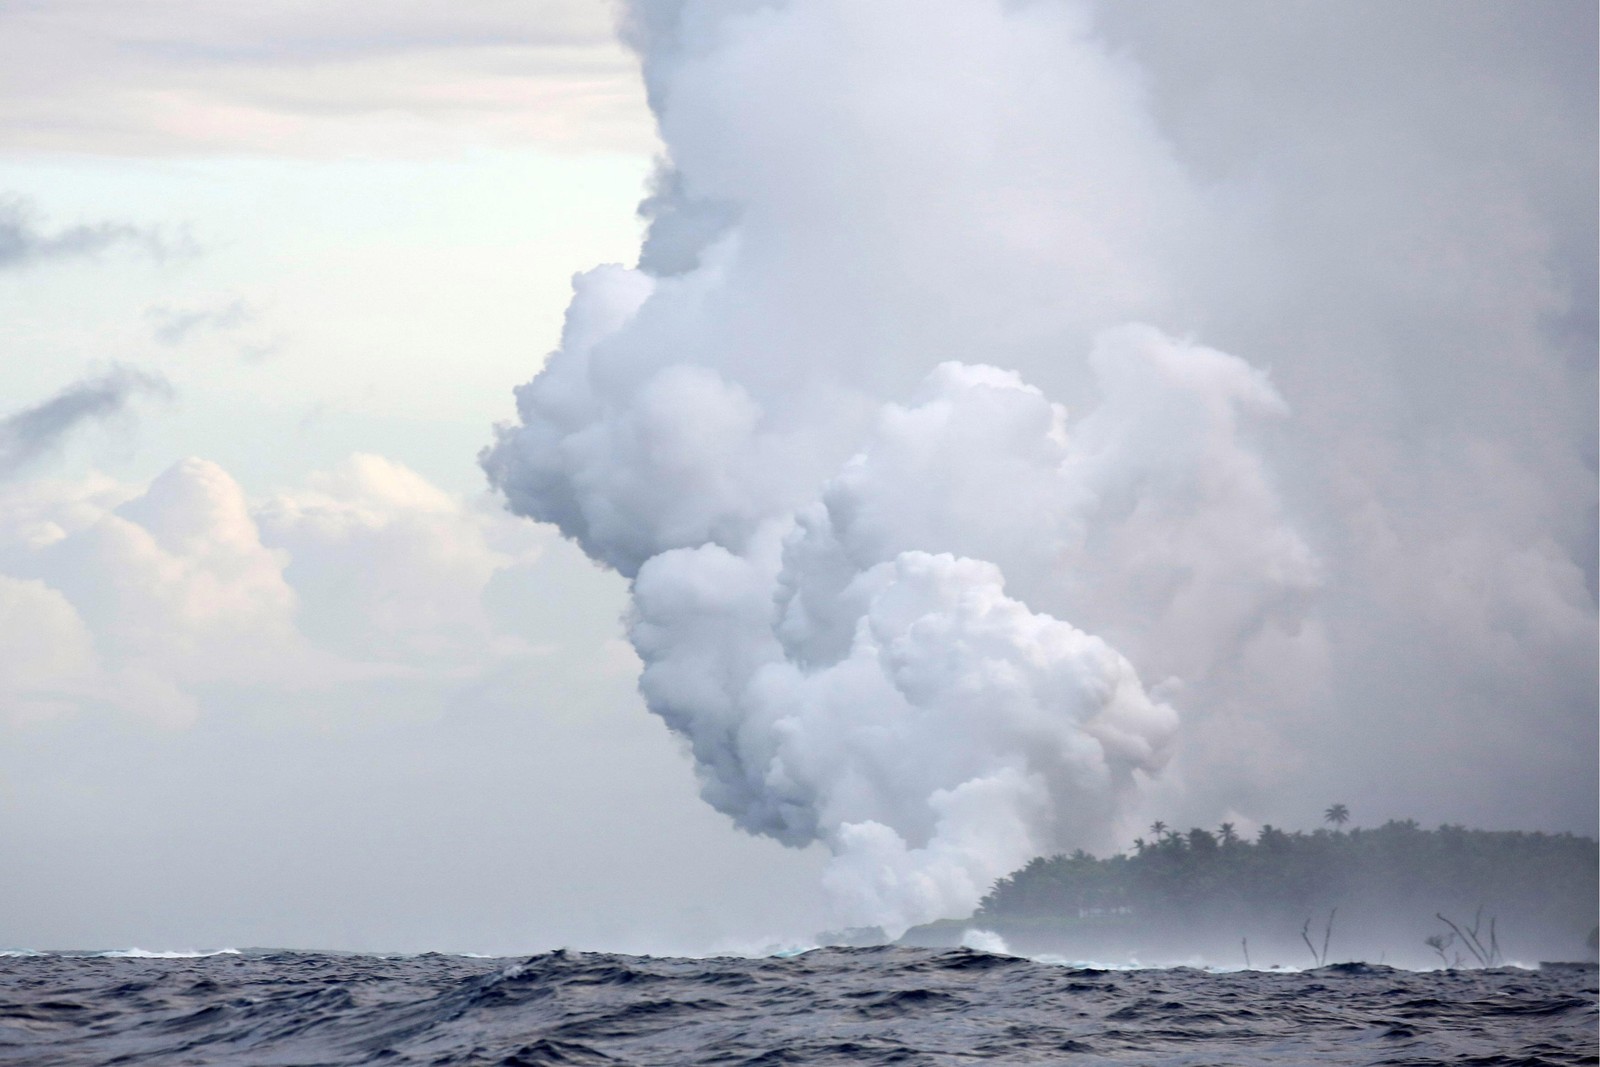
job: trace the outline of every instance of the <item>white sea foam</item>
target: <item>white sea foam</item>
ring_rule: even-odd
[[[89,954],[98,958],[169,959],[202,958],[221,955],[238,955],[241,951],[235,948],[227,948],[205,951],[162,950],[156,951],[134,947],[127,949],[103,951]]]
[[[1137,971],[1166,969],[1172,965],[1146,963],[1133,959],[1116,962],[1110,962],[1072,958],[1050,953],[1044,953],[1027,957],[1033,961],[1039,963],[1076,969],[1085,969],[1115,971]]]
[[[979,928],[968,928],[963,934],[960,943],[962,947],[995,954],[1014,955],[1001,935],[991,930]]]
[[[770,953],[771,957],[787,959],[796,957],[815,950],[821,946],[813,944],[811,945],[792,947],[779,949]]]

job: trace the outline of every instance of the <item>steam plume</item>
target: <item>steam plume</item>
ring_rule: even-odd
[[[1089,9],[1067,3],[821,2],[636,4],[628,21],[667,152],[644,212],[650,224],[638,267],[603,266],[578,277],[560,348],[517,394],[519,424],[502,428],[481,462],[514,511],[554,525],[633,584],[631,631],[648,706],[689,743],[708,801],[749,831],[832,852],[827,880],[842,921],[899,928],[971,907],[995,878],[1040,851],[1125,841],[1144,791],[1214,814],[1252,804],[1297,766],[1296,732],[1339,720],[1343,676],[1403,678],[1428,619],[1406,606],[1376,613],[1381,639],[1346,605],[1384,596],[1389,574],[1422,543],[1398,545],[1379,563],[1335,520],[1315,539],[1281,489],[1289,473],[1313,486],[1304,498],[1384,497],[1378,474],[1323,459],[1272,379],[1247,361],[1186,338],[1225,269],[1245,284],[1266,274],[1275,235],[1240,212],[1238,193],[1197,182],[1156,124],[1142,73],[1097,38]],[[1562,700],[1583,689],[1572,638],[1594,628],[1579,576],[1528,643],[1529,657],[1561,662]],[[1353,399],[1327,378],[1299,375],[1319,433]],[[1308,295],[1285,331],[1329,331]],[[1440,671],[1438,700],[1456,698]]]

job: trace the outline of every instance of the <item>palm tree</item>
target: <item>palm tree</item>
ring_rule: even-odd
[[[1335,803],[1325,810],[1324,817],[1325,821],[1333,824],[1337,827],[1342,827],[1350,818],[1349,810],[1344,803]]]
[[[1167,824],[1163,821],[1157,820],[1151,824],[1150,830],[1159,840],[1167,828]]]
[[[1218,833],[1224,845],[1232,845],[1238,838],[1234,824],[1230,822],[1225,822],[1220,825]]]
[[[1146,847],[1146,843],[1142,837],[1134,839],[1133,844],[1136,854],[1142,854]]]

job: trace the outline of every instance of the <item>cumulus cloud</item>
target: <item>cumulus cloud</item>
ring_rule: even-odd
[[[115,366],[105,373],[73,383],[51,398],[36,405],[0,418],[0,479],[6,478],[55,451],[69,435],[82,426],[113,418],[124,413],[135,398],[140,396],[171,397],[174,391],[165,378],[160,375],[124,366]]]
[[[457,664],[473,662],[497,640],[481,596],[492,576],[535,548],[536,539],[523,535],[518,542],[502,543],[504,522],[491,512],[466,506],[401,465],[376,455],[355,455],[334,470],[312,474],[304,488],[271,497],[255,511],[265,543],[286,553],[285,577],[297,591],[299,628],[320,646],[356,660]],[[514,641],[505,651],[521,650]]]
[[[560,348],[517,394],[518,424],[502,427],[482,463],[514,511],[552,524],[634,584],[633,638],[648,705],[692,746],[706,799],[747,829],[794,844],[823,841],[840,918],[895,927],[969,907],[992,879],[1034,852],[1114,841],[1151,809],[1200,821],[1238,813],[1270,820],[1352,788],[1385,814],[1589,828],[1594,816],[1593,323],[1568,311],[1593,273],[1593,195],[1589,82],[1537,61],[1555,38],[1492,4],[1457,26],[1446,7],[1414,6],[1395,20],[1410,52],[1393,56],[1379,27],[1337,34],[1345,51],[1323,68],[1281,63],[1331,11],[1291,4],[1259,54],[1211,68],[1203,35],[1092,5],[935,2],[633,5],[628,23],[667,153],[642,213],[650,225],[637,267],[603,266],[578,278]],[[1238,87],[1251,86],[1243,114],[1201,106]],[[1463,789],[1514,766],[1515,787]],[[1183,12],[1233,27],[1243,12]],[[1486,112],[1496,124],[1491,148],[1474,130]],[[1357,4],[1351,26],[1388,17]]]
[[[6,571],[24,584],[10,586],[12,596],[49,597],[62,630],[90,637],[93,656],[75,658],[31,686],[8,694],[10,708],[36,706],[41,695],[57,705],[67,696],[78,706],[112,705],[139,717],[176,724],[191,721],[197,711],[196,691],[210,681],[250,681],[262,676],[272,658],[293,638],[287,624],[294,596],[281,578],[282,561],[261,544],[238,485],[215,465],[192,459],[170,469],[142,492],[90,516],[82,514],[82,495],[39,501],[20,491],[9,503],[13,514],[23,502],[45,531],[7,553]]]
[[[506,518],[447,496],[404,467],[376,456],[354,456],[339,468],[313,476],[307,486],[253,502],[221,466],[196,458],[177,463],[145,487],[120,486],[97,478],[84,482],[33,482],[16,485],[0,498],[0,615],[13,649],[39,647],[35,655],[8,656],[0,690],[13,721],[106,709],[170,726],[192,723],[219,693],[254,688],[313,694],[358,679],[430,677],[474,672],[501,657],[529,654],[528,642],[496,630],[483,605],[483,591],[493,576],[538,555],[538,536],[511,528]]]

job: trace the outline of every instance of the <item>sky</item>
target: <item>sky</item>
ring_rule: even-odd
[[[761,951],[844,924],[900,926],[968,908],[992,879],[1042,851],[1125,848],[1148,823],[1312,827],[1336,800],[1355,818],[1596,833],[1596,31],[1590,5],[1307,3],[640,2],[302,3],[0,2],[0,851],[0,947],[197,949],[244,945],[513,953],[563,946],[658,952]]]

